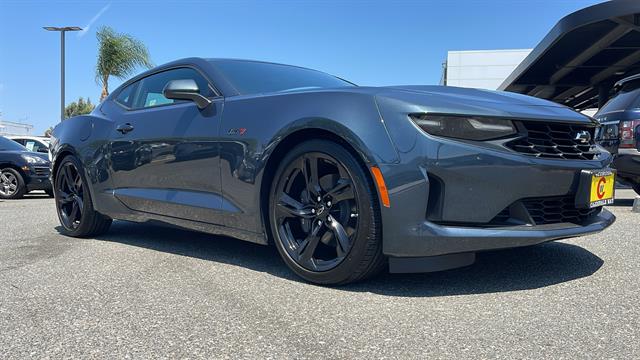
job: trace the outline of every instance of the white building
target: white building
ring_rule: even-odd
[[[0,120],[0,135],[31,135],[33,131],[33,125],[8,121]]]
[[[492,90],[496,90],[499,86],[513,71],[531,51],[531,49],[509,49],[505,50],[481,50],[459,51],[448,51],[447,58],[443,66],[443,72],[441,80],[441,85],[475,88],[479,88]]]

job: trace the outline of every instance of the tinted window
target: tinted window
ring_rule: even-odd
[[[122,90],[118,95],[115,100],[115,101],[128,108],[131,108],[133,103],[133,98],[135,94],[135,89],[137,88],[138,82],[131,84]]]
[[[18,143],[14,141],[4,137],[0,136],[0,150],[26,151],[26,148]]]
[[[198,85],[201,94],[206,97],[210,97],[214,95],[213,91],[211,90],[207,81],[199,72],[191,68],[179,68],[158,73],[144,78],[139,81],[134,96],[132,108],[142,108],[151,107],[178,102],[182,102],[185,100],[178,100],[168,99],[163,96],[163,90],[167,83],[172,80],[193,79]]]
[[[214,60],[212,62],[223,74],[241,94],[252,94],[289,91],[298,89],[315,88],[329,88],[350,87],[355,85],[338,78],[318,71],[291,66],[247,61],[235,61],[231,60],[227,61]]]

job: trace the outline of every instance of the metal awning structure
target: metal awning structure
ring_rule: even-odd
[[[498,90],[503,90],[526,94],[554,101],[580,110],[600,106],[607,100],[615,82],[623,78],[640,72],[640,0],[614,0],[582,9],[561,19],[534,49],[500,86]]]

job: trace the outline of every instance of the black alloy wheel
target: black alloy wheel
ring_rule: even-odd
[[[56,181],[56,189],[58,194],[57,201],[58,211],[63,226],[72,231],[78,228],[81,222],[84,209],[84,186],[81,175],[78,170],[72,162],[65,162],[57,172]]]
[[[379,217],[371,187],[361,167],[351,154],[339,145],[327,141],[316,140],[302,144],[292,151],[283,160],[274,180],[271,194],[270,213],[272,233],[279,251],[290,268],[307,280],[325,284],[339,284],[358,280],[379,270],[382,257],[379,236]]]
[[[112,220],[94,210],[93,204],[80,163],[74,156],[67,156],[61,162],[56,171],[54,181],[53,188],[57,212],[64,234],[76,237],[83,237],[102,234],[107,231],[111,224]]]

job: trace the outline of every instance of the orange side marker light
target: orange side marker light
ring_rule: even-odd
[[[383,177],[381,172],[379,168],[375,166],[371,166],[371,172],[373,173],[374,179],[378,188],[380,195],[382,203],[385,207],[390,208],[390,202],[388,193],[386,185]]]

